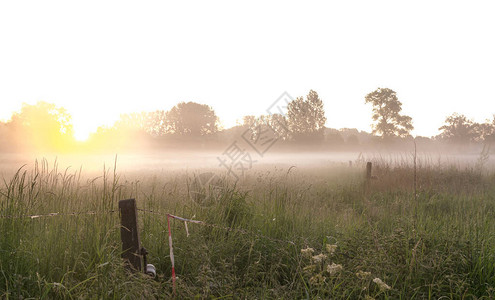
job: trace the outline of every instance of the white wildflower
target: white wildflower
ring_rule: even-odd
[[[307,266],[303,268],[303,272],[307,274],[313,274],[316,270],[316,265],[311,265]]]
[[[370,276],[371,276],[371,272],[366,272],[361,270],[357,272],[356,275],[359,279],[365,279]]]
[[[322,253],[312,257],[312,260],[316,263],[320,263],[328,257],[324,254]]]
[[[325,281],[326,278],[321,274],[320,273],[315,275],[309,279],[309,283],[314,286],[322,285]]]
[[[334,254],[337,248],[337,245],[335,244],[331,245],[333,244],[326,244],[326,249],[329,254],[332,255]]]
[[[327,271],[331,276],[336,274],[343,270],[343,268],[341,264],[337,264],[333,263],[331,265],[327,265]]]
[[[301,249],[301,252],[304,257],[311,257],[314,252],[314,249],[313,248],[309,248],[309,247],[305,249]]]
[[[381,291],[386,291],[391,289],[391,287],[385,283],[379,278],[376,278],[372,280],[374,281],[372,282],[376,283],[379,287]]]

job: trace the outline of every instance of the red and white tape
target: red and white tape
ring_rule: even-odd
[[[171,260],[172,272],[173,293],[175,296],[176,286],[176,280],[175,265],[175,261],[173,251],[173,246],[172,239],[170,222],[170,218],[173,218],[184,222],[187,236],[189,236],[188,228],[187,226],[187,222],[189,222],[199,224],[204,224],[202,223],[204,222],[195,220],[187,219],[169,214],[167,214],[167,221],[169,236],[170,259]]]
[[[176,284],[175,264],[175,263],[173,251],[172,237],[171,232],[170,222],[170,218],[174,216],[171,216],[173,215],[167,214],[167,221],[169,237],[170,258],[171,262],[172,270],[172,275],[173,289],[173,293],[175,296]]]

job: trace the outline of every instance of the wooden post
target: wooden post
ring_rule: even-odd
[[[371,180],[372,168],[372,164],[371,162],[367,162],[366,169],[366,180],[369,181]]]
[[[140,241],[137,220],[137,208],[135,199],[119,200],[119,206],[121,221],[121,227],[122,257],[129,267],[136,271],[141,271],[142,267],[140,245]]]
[[[367,162],[366,167],[366,176],[364,186],[365,199],[366,198],[369,196],[370,192],[371,183],[372,175],[372,164],[371,162]]]

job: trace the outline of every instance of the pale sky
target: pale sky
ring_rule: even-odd
[[[100,1],[0,1],[0,119],[7,120],[13,112],[19,110],[23,102],[33,104],[41,100],[65,107],[72,115],[77,136],[83,137],[101,125],[110,125],[123,113],[138,111],[167,110],[181,101],[193,101],[211,105],[226,127],[234,126],[236,119],[248,114],[261,115],[285,90],[294,97],[306,95],[310,89],[316,90],[324,102],[328,127],[336,128],[349,127],[370,131],[371,107],[363,103],[365,95],[379,87],[394,89],[403,105],[403,113],[412,117],[416,135],[434,136],[448,114],[460,112],[480,123],[495,114],[495,3],[491,1],[247,1],[243,3],[236,1]]]

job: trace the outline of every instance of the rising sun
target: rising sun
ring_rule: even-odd
[[[90,126],[83,124],[74,124],[74,129],[73,127],[74,133],[74,139],[79,142],[83,142],[87,141],[91,133],[91,128],[88,127]]]
[[[85,132],[79,131],[76,130],[74,133],[74,139],[79,142],[84,142],[88,140],[89,136],[89,132]]]

